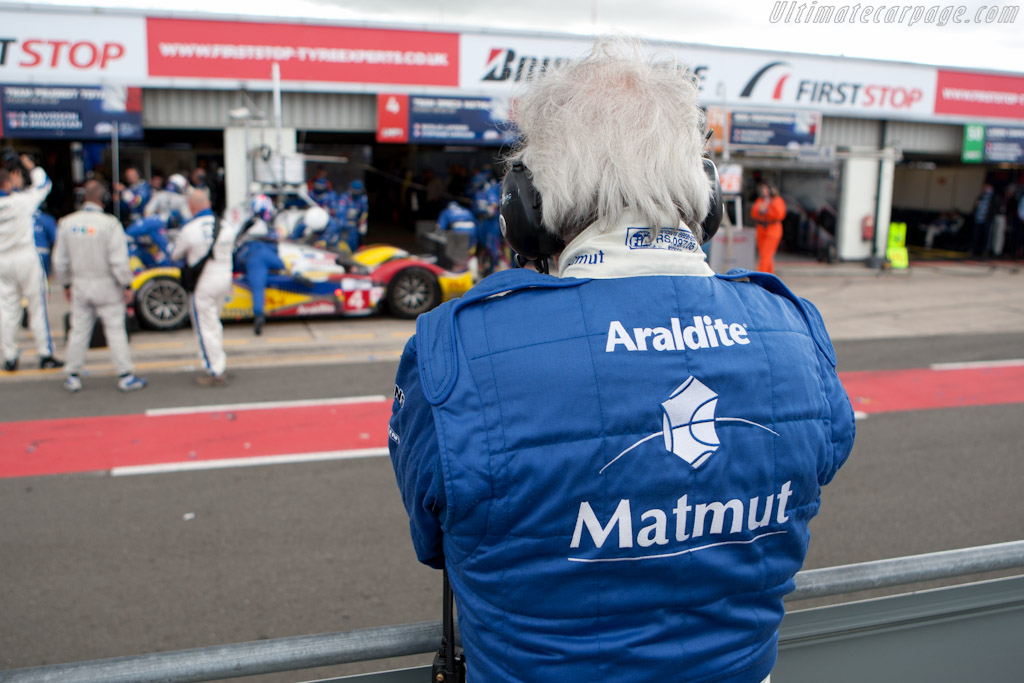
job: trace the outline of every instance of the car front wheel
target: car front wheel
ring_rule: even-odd
[[[401,271],[394,276],[388,289],[387,298],[389,309],[393,315],[400,318],[411,319],[436,307],[441,301],[441,290],[440,285],[435,275],[425,268],[411,267]]]
[[[158,330],[170,330],[181,326],[188,317],[188,295],[180,283],[176,279],[169,277],[156,277],[144,283],[138,291],[135,298],[137,314],[146,328]]]

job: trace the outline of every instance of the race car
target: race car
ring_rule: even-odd
[[[384,302],[389,313],[398,318],[411,319],[432,309],[443,302],[461,296],[474,285],[471,271],[453,272],[440,267],[432,257],[418,257],[395,246],[378,244],[363,247],[350,257],[354,262],[368,268],[375,283],[385,288]]]
[[[367,316],[377,311],[385,291],[385,285],[376,282],[363,265],[342,263],[337,254],[306,245],[284,242],[279,244],[279,253],[287,268],[286,272],[270,273],[265,295],[267,319],[294,317],[333,316]],[[180,283],[180,269],[173,266],[143,267],[139,259],[132,258],[136,275],[133,282],[135,310],[141,323],[150,329],[166,330],[180,327],[188,317],[188,295]],[[231,294],[221,307],[221,318],[227,320],[251,319],[253,315],[251,293],[244,274],[235,272]]]

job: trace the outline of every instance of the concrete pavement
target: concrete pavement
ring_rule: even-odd
[[[905,271],[875,271],[860,263],[823,264],[804,258],[784,255],[778,260],[777,273],[796,293],[816,303],[835,341],[1014,332],[1022,333],[1022,357],[1024,353],[1024,275],[1014,262],[917,262]],[[254,336],[249,322],[225,324],[225,342],[230,368],[348,362],[395,361],[415,328],[414,322],[377,316],[353,319],[270,321],[261,337]],[[132,351],[139,372],[200,369],[193,335],[188,327],[170,332],[142,331],[131,336]],[[45,378],[58,371],[39,371],[29,331],[19,330],[19,342],[23,349],[20,371],[0,374],[0,383]],[[68,305],[55,290],[50,297],[51,323],[61,358],[64,354],[63,317]],[[107,349],[91,349],[88,355],[87,374],[112,375]]]

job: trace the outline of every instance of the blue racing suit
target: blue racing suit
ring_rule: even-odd
[[[143,216],[145,208],[152,196],[152,188],[148,182],[144,180],[140,180],[122,192],[120,203],[121,216],[122,220],[129,220],[133,221]]]
[[[420,316],[400,362],[389,429],[391,455],[419,561],[450,571],[471,683],[558,681],[562,683],[680,681],[759,683],[774,666],[784,595],[791,591],[809,545],[808,523],[819,509],[820,491],[849,456],[854,436],[854,413],[836,374],[834,350],[817,310],[770,275],[743,271],[717,277],[707,268],[698,244],[685,227],[650,230],[623,226],[604,235],[586,230],[561,255],[559,277],[518,269],[491,274],[466,295]]]
[[[497,182],[491,181],[485,185],[475,193],[474,198],[478,226],[477,235],[478,242],[486,249],[493,265],[501,258],[501,248],[503,240],[500,230],[499,220],[500,186]]]
[[[355,193],[348,191],[339,195],[334,216],[341,223],[342,238],[346,241],[353,253],[359,248],[363,234],[365,234],[369,208],[368,199],[366,193]]]
[[[236,258],[239,263],[243,264],[252,297],[252,305],[254,317],[265,316],[265,292],[270,271],[287,269],[279,255],[277,242],[271,239],[254,239],[244,243],[240,249]]]
[[[136,243],[138,247],[132,251],[133,255],[137,256],[148,269],[170,261],[171,244],[167,236],[166,221],[157,215],[144,218],[136,219],[125,231]],[[147,247],[148,242],[157,247],[157,253],[153,254]]]
[[[349,233],[346,233],[342,226],[342,222],[336,218],[332,216],[329,220],[327,225],[315,240],[318,241],[323,241],[327,247],[332,249],[338,247],[342,241],[351,248],[351,241],[348,239]],[[302,229],[305,230],[305,225]]]
[[[49,276],[51,267],[51,254],[57,233],[57,223],[54,217],[41,211],[37,211],[34,215],[34,235],[36,247],[46,275]]]
[[[321,179],[308,181],[308,191],[310,198],[319,205],[329,211],[332,211],[337,201],[337,194],[329,181]]]
[[[470,238],[469,248],[471,252],[475,248],[477,241],[477,224],[473,213],[458,203],[453,201],[442,211],[438,218],[437,223],[440,230],[445,231],[450,230],[468,234]]]

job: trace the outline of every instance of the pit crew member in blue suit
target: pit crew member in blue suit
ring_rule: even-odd
[[[482,171],[475,176],[473,181],[474,193],[474,208],[478,226],[477,234],[478,244],[478,254],[486,252],[488,265],[485,275],[501,267],[502,260],[502,246],[503,242],[499,225],[498,207],[499,207],[501,186],[496,181],[490,171]]]
[[[340,224],[331,216],[327,210],[320,206],[313,206],[306,209],[290,234],[290,239],[294,241],[318,244],[322,243],[331,248],[336,247],[340,240],[341,236]]]
[[[354,180],[349,184],[349,189],[338,197],[335,213],[335,218],[341,223],[342,236],[353,253],[359,248],[367,231],[369,206],[364,184],[359,180]]]
[[[266,321],[265,312],[265,293],[270,271],[284,271],[286,267],[279,254],[277,235],[271,227],[273,219],[273,204],[267,196],[259,195],[251,201],[252,215],[241,228],[239,236],[240,244],[235,260],[241,264],[250,288],[254,318],[254,335],[261,335]]]
[[[127,222],[132,222],[142,217],[146,206],[152,197],[152,189],[149,183],[141,178],[137,168],[130,166],[124,170],[124,176],[127,186],[119,183],[115,186],[119,196],[121,219]]]
[[[771,275],[741,270],[719,277],[707,265],[700,244],[713,186],[704,170],[705,124],[694,79],[681,65],[626,39],[604,39],[585,56],[549,70],[516,99],[521,146],[513,155],[503,188],[502,216],[508,235],[536,234],[537,249],[510,245],[533,266],[494,273],[463,296],[422,315],[400,361],[389,428],[390,451],[418,559],[433,568],[447,567],[454,593],[470,683],[541,681],[758,683],[768,679],[776,659],[783,603],[809,547],[808,523],[818,510],[822,490],[852,451],[854,414],[836,373],[834,350],[817,310]],[[538,209],[526,187],[531,183],[541,198]]]
[[[49,276],[51,268],[51,252],[56,239],[57,231],[57,220],[49,214],[37,210],[33,217],[35,244],[46,275]]]
[[[463,206],[458,201],[451,201],[441,213],[437,220],[437,226],[440,231],[445,232],[450,231],[469,235],[468,262],[468,268],[476,279],[478,261],[475,252],[477,242],[478,228],[475,216],[471,210]]]
[[[333,189],[332,184],[328,178],[326,168],[319,166],[316,177],[307,182],[309,196],[319,205],[326,208],[334,205],[337,200],[337,194]]]
[[[132,254],[139,258],[145,268],[150,268],[169,262],[171,245],[167,235],[165,219],[157,215],[137,219],[124,230],[136,245],[132,250]],[[157,247],[156,253],[151,252],[147,243],[151,243]]]

